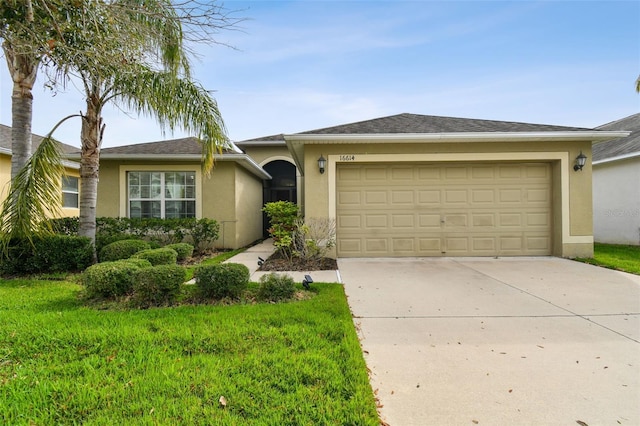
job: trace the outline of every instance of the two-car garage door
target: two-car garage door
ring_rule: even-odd
[[[382,163],[342,163],[337,166],[336,186],[337,254],[342,257],[411,256],[500,256],[551,255],[551,165],[547,163]]]

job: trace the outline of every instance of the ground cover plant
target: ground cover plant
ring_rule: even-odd
[[[378,425],[379,421],[364,362],[342,286],[334,284],[314,284],[316,295],[309,299],[290,303],[183,306],[142,310],[129,309],[99,310],[88,308],[79,297],[81,286],[74,281],[0,280],[0,418],[7,424],[73,424],[96,425],[129,424],[301,425],[333,424],[338,425]]]
[[[640,246],[618,245],[610,244],[594,243],[594,258],[581,258],[579,260],[587,263],[640,275]]]

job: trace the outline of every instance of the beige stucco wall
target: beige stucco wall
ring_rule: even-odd
[[[304,209],[306,217],[335,218],[335,172],[336,164],[346,161],[354,162],[402,161],[421,162],[455,161],[459,162],[474,161],[525,161],[548,162],[552,164],[553,174],[553,222],[554,255],[565,257],[591,257],[593,253],[592,199],[591,186],[591,145],[590,141],[578,142],[536,142],[454,143],[404,143],[400,142],[374,143],[323,144],[319,141],[305,145],[304,157],[305,169],[304,191],[306,195]],[[574,160],[581,150],[589,159],[583,171],[577,172],[573,170]],[[317,159],[322,154],[327,160],[327,172],[320,174],[317,167]]]
[[[160,171],[179,170],[196,170],[196,214],[198,218],[205,217],[214,219],[220,223],[220,237],[215,247],[239,248],[260,238],[262,234],[261,225],[262,181],[235,162],[229,161],[217,161],[209,177],[201,172],[200,162],[173,162],[125,161],[101,160],[100,177],[98,188],[97,216],[119,217],[127,215],[126,175],[127,171],[142,170],[156,170]],[[247,200],[238,200],[246,196]]]
[[[285,144],[281,146],[255,146],[243,147],[243,149],[254,161],[260,165],[263,165],[267,162],[275,160],[289,160],[292,164],[293,162],[292,158]]]
[[[7,196],[8,190],[8,184],[11,179],[11,156],[4,154],[0,154],[0,205]]]
[[[241,247],[256,241],[262,237],[262,202],[263,200],[262,181],[257,179],[243,168],[238,167],[236,170],[235,189],[235,198],[237,225],[236,230],[237,247]]]
[[[593,180],[594,234],[595,241],[605,243],[636,245],[640,245],[640,157],[598,164],[593,167]]]

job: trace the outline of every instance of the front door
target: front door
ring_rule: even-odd
[[[266,164],[262,167],[272,176],[272,180],[265,180],[263,186],[263,204],[278,201],[289,201],[297,204],[297,195],[296,170],[294,165],[286,161],[281,160],[277,160]],[[267,230],[270,226],[268,218],[263,212],[263,233],[264,237],[268,236]]]

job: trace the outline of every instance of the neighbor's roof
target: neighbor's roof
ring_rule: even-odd
[[[0,124],[0,149],[10,155],[12,146],[11,138],[11,127],[6,125]],[[44,138],[43,136],[32,134],[32,143],[34,151],[38,147]],[[62,149],[64,153],[70,153],[79,150],[76,147],[66,144],[59,142]]]
[[[335,134],[369,134],[446,133],[491,132],[539,132],[562,131],[583,131],[592,129],[513,122],[475,119],[447,117],[404,113],[396,115],[325,128],[302,132],[297,134],[320,134],[324,135]]]
[[[632,132],[629,136],[624,137],[600,143],[593,146],[593,160],[594,164],[619,160],[633,157],[640,156],[640,113],[638,113],[606,124],[598,127],[596,129],[607,130],[624,130]]]

